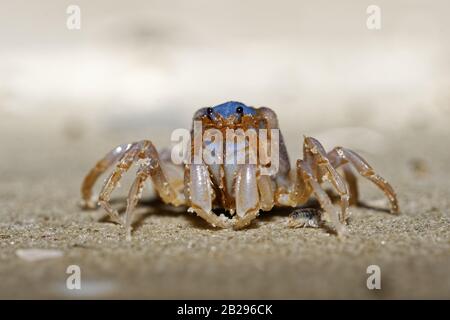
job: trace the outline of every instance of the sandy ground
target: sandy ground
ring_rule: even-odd
[[[322,229],[289,229],[284,225],[289,212],[266,213],[249,228],[241,231],[213,230],[200,219],[182,210],[175,212],[147,203],[138,209],[140,214],[131,243],[127,242],[118,226],[107,221],[102,210],[84,212],[77,207],[80,183],[84,174],[97,158],[114,145],[135,138],[108,134],[90,135],[81,130],[54,128],[10,120],[8,126],[2,126],[1,134],[5,142],[1,159],[0,202],[0,298],[7,298],[276,298],[446,298],[450,298],[450,222],[449,218],[450,192],[448,151],[429,141],[448,140],[448,134],[434,137],[406,132],[389,140],[381,153],[365,155],[378,170],[392,182],[399,195],[401,213],[398,217],[372,208],[351,208],[350,237],[341,240]],[[55,249],[62,251],[62,257],[31,262],[17,256],[17,250],[30,248]],[[368,206],[381,208],[387,205],[381,193],[367,183],[362,183],[362,197]],[[382,290],[369,291],[366,287],[366,268],[373,264],[380,266],[382,274]],[[81,268],[82,290],[66,290],[67,266],[76,264]],[[286,132],[288,143],[294,142],[297,132],[293,130]],[[127,188],[125,183],[115,198],[119,204]],[[23,127],[19,135],[17,127]]]
[[[382,29],[367,29],[367,3],[355,0],[335,1],[286,0],[282,3],[268,0],[190,1],[135,0],[122,2],[80,0],[81,30],[68,30],[66,1],[44,0],[33,2],[0,0],[0,298],[443,298],[450,299],[450,167],[448,146],[450,139],[450,40],[449,0],[379,0]],[[194,215],[147,203],[140,207],[132,242],[126,242],[121,228],[107,221],[102,210],[84,212],[77,206],[81,181],[94,162],[118,144],[146,138],[161,146],[168,146],[171,130],[188,126],[193,112],[199,107],[221,103],[232,99],[256,106],[271,106],[277,111],[293,163],[298,156],[303,133],[318,138],[328,149],[341,144],[360,152],[397,190],[402,214],[395,217],[380,209],[388,207],[382,193],[366,182],[360,182],[364,208],[352,208],[349,237],[341,240],[322,229],[290,229],[284,226],[290,211],[266,213],[246,231],[214,230]],[[382,290],[371,291],[366,288],[367,266],[376,264],[381,268]],[[67,269],[71,264],[80,266],[82,290],[66,289]],[[52,249],[58,257],[31,262],[24,259],[24,250],[32,249]],[[123,205],[133,171],[114,195],[115,206]]]

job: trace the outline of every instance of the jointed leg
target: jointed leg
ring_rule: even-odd
[[[133,220],[133,216],[134,210],[137,204],[141,197],[144,186],[145,181],[149,175],[146,171],[146,167],[141,167],[138,171],[135,179],[129,191],[127,202],[127,206],[125,216],[125,225],[127,241],[131,239],[131,225]]]
[[[304,161],[308,163],[318,184],[323,181],[328,180],[332,185],[340,197],[341,210],[340,221],[344,223],[347,218],[347,214],[349,203],[349,193],[345,181],[331,164],[323,147],[316,139],[310,137],[306,137],[304,143]]]
[[[316,180],[312,171],[309,164],[308,164],[303,160],[297,160],[297,166],[298,180],[303,182],[305,185],[309,186],[310,189],[319,202],[324,211],[329,215],[331,222],[335,228],[338,235],[345,235],[346,231],[346,228],[344,224],[342,224],[339,218],[340,214],[339,210],[333,205],[331,200],[327,194]]]
[[[285,145],[283,136],[279,130],[279,140],[270,141],[273,143],[278,143],[279,157],[279,166],[278,175],[284,177],[288,177],[290,170],[290,163],[288,154],[287,149]],[[264,127],[268,130],[268,134],[271,135],[271,129],[279,129],[278,119],[275,112],[269,108],[265,107],[257,108],[257,113],[259,118],[264,122]]]
[[[117,211],[113,209],[109,203],[110,195],[117,185],[125,172],[130,168],[135,161],[141,160],[142,162],[136,178],[131,188],[128,199],[126,222],[127,227],[131,226],[132,211],[139,200],[145,179],[150,176],[157,192],[164,202],[179,205],[184,203],[184,197],[175,190],[169,182],[162,169],[158,154],[151,141],[144,140],[134,144],[126,151],[114,170],[106,181],[100,194],[99,199],[99,203],[107,212],[113,221],[123,224]]]
[[[113,209],[109,202],[110,196],[112,192],[116,187],[122,177],[123,174],[129,170],[133,163],[136,159],[141,147],[138,143],[133,143],[131,147],[125,152],[114,170],[106,181],[100,193],[98,202],[102,207],[108,214],[113,221],[117,223],[122,224],[122,222],[117,211],[118,210]]]
[[[81,191],[82,195],[82,207],[86,209],[91,209],[97,207],[97,201],[92,198],[92,189],[98,177],[106,171],[110,167],[120,159],[133,145],[131,144],[124,144],[115,148],[111,151],[102,159],[96,163],[95,167],[91,169],[84,179],[82,185]]]
[[[348,188],[349,192],[349,205],[357,205],[359,201],[359,195],[356,177],[354,173],[349,164],[343,164],[342,168],[344,175],[345,180],[347,183]]]
[[[328,157],[335,168],[339,167],[341,165],[350,164],[357,170],[359,174],[373,182],[375,185],[383,191],[389,200],[391,205],[391,213],[398,213],[399,209],[397,198],[395,192],[389,183],[383,178],[377,174],[375,172],[371,166],[360,156],[351,150],[341,147],[337,147],[328,153]],[[353,187],[356,191],[357,196],[357,187],[355,182]]]

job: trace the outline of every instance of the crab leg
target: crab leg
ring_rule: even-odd
[[[313,170],[314,175],[318,181],[329,180],[340,197],[341,208],[342,214],[340,215],[341,219],[341,222],[345,222],[346,220],[349,203],[349,193],[345,181],[331,164],[323,147],[318,140],[311,137],[306,137],[304,143],[304,159],[310,166],[317,170]]]
[[[106,181],[99,195],[98,202],[108,214],[113,221],[117,223],[122,224],[118,211],[113,209],[109,202],[110,196],[112,192],[116,187],[123,174],[129,169],[135,160],[139,149],[138,143],[133,143],[131,147],[125,152],[123,156],[116,166],[114,170]]]
[[[336,168],[347,163],[351,164],[358,172],[362,176],[373,182],[378,188],[382,190],[390,201],[391,209],[391,213],[399,213],[399,208],[397,198],[395,192],[389,183],[383,178],[377,174],[375,172],[371,166],[360,156],[352,150],[341,147],[337,147],[328,153],[328,157],[335,168]],[[355,187],[356,190],[356,182]]]
[[[278,175],[285,177],[289,176],[290,168],[290,163],[288,154],[281,131],[279,131],[279,141],[274,142],[279,144],[278,148],[279,152],[279,168]],[[269,134],[271,129],[275,129],[279,130],[279,126],[277,117],[274,111],[270,109],[265,107],[260,107],[262,108],[257,109],[257,113],[264,123],[264,126],[268,131]]]
[[[118,146],[106,154],[104,158],[97,162],[95,166],[90,171],[86,176],[83,181],[81,189],[82,197],[82,207],[86,209],[92,209],[96,207],[96,203],[93,199],[92,194],[92,189],[98,177],[106,171],[110,167],[120,159],[134,144],[123,144]]]
[[[339,210],[332,204],[331,200],[327,194],[316,180],[312,171],[309,165],[303,160],[298,160],[297,163],[298,180],[300,180],[310,187],[313,193],[319,202],[321,206],[328,215],[339,236],[346,234],[346,229],[345,225],[341,223],[339,218],[340,214]]]
[[[127,240],[131,240],[131,225],[133,220],[134,210],[141,197],[144,186],[145,180],[148,178],[149,174],[145,172],[145,169],[141,168],[138,172],[136,177],[129,191],[127,202],[127,206],[125,216],[125,224],[126,236]]]
[[[349,192],[349,205],[354,205],[358,204],[359,194],[356,177],[353,171],[348,163],[341,166],[344,174],[344,177],[347,183]]]
[[[165,203],[171,203],[175,205],[183,204],[184,200],[181,194],[177,193],[171,185],[162,170],[157,151],[151,142],[147,140],[144,140],[137,143],[133,144],[131,148],[126,152],[106,181],[99,196],[99,203],[108,213],[112,220],[121,224],[123,224],[119,217],[118,211],[113,209],[109,202],[110,196],[112,192],[116,187],[125,172],[127,172],[134,162],[138,160],[143,160],[141,166],[145,171],[146,174],[151,176],[155,188],[158,194]],[[137,179],[131,188],[139,186],[141,182]],[[143,175],[142,171],[138,171],[138,176],[139,180],[139,175]],[[132,204],[135,200],[129,198]],[[129,194],[133,197],[133,193]]]

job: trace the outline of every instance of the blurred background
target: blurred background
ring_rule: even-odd
[[[421,0],[376,1],[381,10],[381,30],[369,30],[366,25],[368,1],[211,1],[203,0],[181,1],[58,1],[45,0],[37,2],[1,0],[0,5],[0,126],[26,121],[33,125],[66,130],[71,134],[87,134],[89,130],[138,131],[141,138],[149,138],[155,127],[168,128],[189,127],[190,116],[197,108],[235,99],[254,106],[270,106],[278,112],[282,128],[293,128],[300,134],[332,130],[333,136],[343,133],[336,129],[346,127],[354,135],[367,134],[376,140],[380,133],[396,134],[408,128],[419,130],[446,131],[449,118],[450,80],[449,2],[444,0],[429,2]],[[70,30],[66,27],[67,7],[75,4],[81,8],[81,30]]]
[[[0,297],[171,297],[258,298],[391,297],[448,298],[450,257],[449,225],[450,51],[450,2],[446,0],[362,0],[300,0],[270,1],[153,0],[105,1],[72,0],[0,1],[0,281]],[[192,114],[200,107],[216,105],[234,99],[251,106],[268,106],[276,111],[293,161],[299,157],[303,134],[315,136],[329,149],[341,144],[362,154],[398,191],[402,215],[395,217],[365,208],[353,209],[352,238],[341,243],[322,230],[286,230],[280,222],[262,219],[258,227],[240,232],[210,230],[189,214],[149,214],[136,230],[134,243],[124,242],[117,226],[100,219],[105,212],[83,213],[76,205],[83,176],[98,159],[118,144],[150,138],[159,148],[170,145],[170,133],[177,128],[190,128]],[[39,264],[20,260],[16,250],[27,248],[51,248],[60,250],[64,258]],[[366,266],[375,262],[381,265],[390,283],[379,296],[365,288]],[[87,290],[79,295],[64,288],[67,264],[81,264]],[[378,208],[388,205],[380,191],[363,182],[363,199]],[[377,5],[381,10],[381,30],[367,28],[368,6]],[[81,30],[68,30],[68,6],[77,5],[81,11]],[[117,193],[127,194],[127,186]]]

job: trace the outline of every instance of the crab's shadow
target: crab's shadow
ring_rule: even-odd
[[[182,217],[189,222],[190,225],[195,228],[209,230],[217,230],[218,228],[212,226],[204,220],[199,217],[194,213],[188,212],[186,206],[175,207],[164,203],[160,199],[156,199],[143,200],[138,204],[135,210],[138,211],[135,216],[134,220],[132,224],[133,230],[138,230],[149,216],[168,217]],[[280,217],[287,219],[294,209],[304,209],[308,208],[321,210],[319,202],[312,197],[308,202],[295,208],[289,207],[275,207],[271,210],[266,212],[261,211],[257,221],[264,223],[272,222]],[[111,200],[112,205],[120,203],[117,210],[122,216],[125,211],[126,207],[126,198],[116,198]],[[357,207],[385,213],[389,213],[388,209],[369,205],[363,202],[358,202]],[[333,203],[339,202],[339,197],[328,190],[327,192]],[[97,221],[102,222],[112,222],[107,214],[106,214]],[[260,223],[253,223],[244,229],[257,229]],[[325,229],[330,233],[336,233],[325,224],[320,227]]]
[[[132,225],[133,230],[136,230],[143,226],[147,218],[151,216],[162,217],[181,217],[189,222],[190,225],[195,228],[207,230],[217,230],[220,228],[214,227],[194,213],[188,212],[186,206],[175,207],[166,204],[159,199],[153,199],[149,200],[144,200],[139,203],[135,209],[136,213]],[[256,222],[251,224],[245,228],[246,230],[259,228],[260,224],[259,222],[266,223],[272,222],[279,217],[288,219],[289,214],[295,209],[290,207],[276,207],[269,211],[261,211]],[[122,218],[126,208],[126,198],[115,198],[110,201],[111,205],[115,206]],[[311,208],[320,210],[320,205],[316,200],[312,199],[305,204],[296,208]],[[110,218],[108,214],[105,214],[97,221],[103,223],[115,223]]]
[[[187,211],[188,207],[184,206],[176,207],[166,204],[159,199],[155,198],[156,199],[141,200],[135,208],[136,212],[132,226],[133,230],[139,229],[144,223],[147,218],[151,216],[162,217],[182,217],[188,221],[194,227],[201,229],[209,229],[213,230],[216,229],[205,221],[194,214]],[[110,205],[116,205],[116,209],[122,217],[126,210],[126,198],[115,198],[110,201]],[[115,223],[110,218],[108,214],[104,214],[97,222],[103,222]]]

